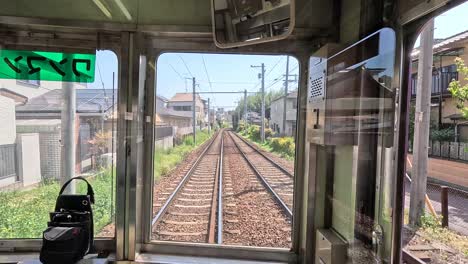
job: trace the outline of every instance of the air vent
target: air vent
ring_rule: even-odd
[[[324,96],[323,91],[323,76],[321,76],[310,81],[310,92],[309,97],[310,99],[321,98]]]

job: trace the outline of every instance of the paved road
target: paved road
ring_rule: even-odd
[[[452,183],[457,185],[462,186],[468,189],[468,163],[454,161],[434,158],[429,158],[428,165],[428,175],[433,178],[439,180]],[[408,155],[409,163],[408,170],[410,170],[412,162],[412,155]]]
[[[430,158],[428,166],[428,176],[442,181],[449,182],[468,188],[468,164],[459,162]],[[468,192],[461,192],[449,189],[449,228],[462,234],[468,235]],[[441,201],[440,186],[429,184],[427,186],[427,193],[437,213],[441,214]],[[405,182],[405,208],[409,209],[410,199],[410,184],[407,179]],[[410,162],[408,163],[412,163],[412,155],[408,155]],[[408,170],[410,170],[411,166],[408,166]]]
[[[449,228],[461,234],[468,236],[468,195],[464,195],[458,192],[449,191]],[[432,185],[427,185],[427,193],[437,214],[441,215],[440,191],[440,187]],[[410,185],[409,181],[404,181],[406,182],[405,187],[405,206],[409,211],[410,199]]]

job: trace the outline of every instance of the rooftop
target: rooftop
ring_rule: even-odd
[[[455,44],[463,41],[468,40],[468,30],[465,31],[460,33],[459,33],[444,39],[434,39],[433,52],[433,54],[450,51],[454,48],[451,44]],[[416,60],[419,53],[419,47],[416,48],[412,50],[411,57]]]
[[[170,100],[169,98],[169,102],[192,102],[193,100],[193,93],[176,93]],[[196,94],[196,98],[199,100],[202,100],[199,94]]]
[[[76,89],[76,108],[77,113],[96,113],[107,112],[117,101],[117,91],[109,89]],[[56,89],[36,97],[32,98],[25,104],[16,107],[16,112],[18,113],[24,112],[47,113],[52,113],[61,112],[62,106],[62,89]]]

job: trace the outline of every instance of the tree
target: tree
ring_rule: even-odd
[[[452,95],[457,101],[457,107],[465,118],[468,118],[468,107],[467,102],[468,104],[468,66],[466,66],[464,61],[458,57],[454,60],[457,67],[457,71],[459,74],[459,80],[452,80],[449,85],[448,89]],[[460,80],[464,80],[465,84],[461,86]]]
[[[250,111],[260,113],[261,111],[261,93],[255,93],[257,94],[252,94],[247,96],[247,105],[248,111]],[[271,101],[275,100],[277,98],[282,96],[283,92],[280,90],[276,91],[270,91],[266,93],[265,94],[265,104],[266,108],[271,105]],[[244,114],[244,98],[241,98],[235,110],[235,113],[240,112],[241,119],[243,118]]]

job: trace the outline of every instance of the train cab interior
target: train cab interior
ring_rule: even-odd
[[[108,162],[112,177],[92,176],[96,195],[104,188],[110,193],[99,197],[93,208],[95,225],[100,225],[99,235],[95,232],[95,254],[81,263],[403,263],[402,232],[404,209],[404,183],[409,119],[411,50],[424,24],[434,17],[465,2],[461,0],[103,0],[0,0],[0,95],[12,102],[16,124],[10,128],[4,115],[0,117],[5,126],[0,133],[6,135],[14,128],[19,179],[24,182],[32,179],[34,164],[39,164],[42,177],[54,169],[47,160],[32,158],[36,144],[41,155],[51,152],[53,143],[63,150],[57,158],[62,170],[85,171],[84,167]],[[254,229],[251,241],[246,242],[233,226],[224,237],[215,235],[202,242],[194,237],[196,232],[186,227],[185,236],[162,228],[172,225],[184,225],[182,209],[177,215],[169,202],[176,196],[159,188],[167,187],[156,179],[153,173],[165,158],[157,158],[155,142],[158,133],[167,133],[156,124],[168,116],[178,115],[178,121],[193,118],[160,108],[158,86],[171,73],[186,89],[194,87],[193,102],[195,107],[195,78],[188,78],[173,67],[175,59],[190,72],[190,55],[203,57],[203,65],[214,56],[226,56],[218,72],[228,75],[237,71],[235,63],[240,56],[261,56],[295,63],[296,97],[295,124],[289,129],[296,141],[290,172],[278,165],[275,169],[289,175],[290,194],[268,185],[268,174],[258,183],[271,189],[280,212],[287,216],[285,221],[271,215],[267,221],[281,227],[256,236]],[[22,205],[0,214],[5,230],[0,229],[0,263],[37,263],[42,243],[41,232],[29,233],[15,226],[20,222],[43,231],[46,225],[37,218],[42,213],[46,218],[49,209],[32,209],[16,219],[9,219]],[[250,145],[227,128],[218,132],[222,141],[204,144],[192,161],[212,166],[204,156],[214,155],[213,148],[219,145],[225,157],[233,147],[247,160]],[[237,175],[226,172],[218,190],[218,206],[211,209],[213,235],[222,228],[220,217],[214,216],[217,209],[233,210],[231,201],[223,201],[222,186],[229,188]],[[22,199],[50,200],[54,204],[55,189],[47,185],[40,195]],[[225,212],[225,227],[243,220],[244,208],[230,215]],[[213,171],[227,171],[235,156],[213,162]],[[113,153],[108,160],[91,158],[87,166],[86,153]],[[54,143],[48,142],[61,129],[75,130]],[[104,151],[97,141],[99,137],[112,141],[113,149]],[[198,180],[182,178],[179,183],[166,185],[179,189]],[[65,147],[88,142],[87,147],[71,154]],[[0,203],[9,204],[17,193],[0,194]],[[268,244],[253,241],[270,239],[269,234],[288,234]],[[263,65],[251,65],[254,75],[265,76]],[[263,174],[259,161],[249,165],[256,174]],[[257,215],[258,222],[268,213],[270,204],[261,202],[265,215]],[[63,112],[77,110],[64,121]],[[245,89],[232,87],[222,91],[226,93]],[[103,77],[113,81],[105,84],[113,89],[104,89]],[[196,199],[188,195],[180,201],[192,202]],[[217,84],[208,76],[207,88]],[[93,100],[101,93],[105,93],[105,100]],[[55,86],[64,91],[62,95],[54,94]],[[82,87],[71,93],[72,84]],[[108,59],[106,63],[94,63],[104,57]],[[99,133],[105,127],[113,134]],[[164,217],[166,212],[172,212],[172,218]],[[0,175],[0,183],[9,179]],[[180,103],[174,109],[185,109]],[[163,105],[176,101],[174,97]],[[273,120],[273,105],[269,110]],[[199,177],[201,183],[209,178]],[[29,79],[26,84],[18,79]]]

